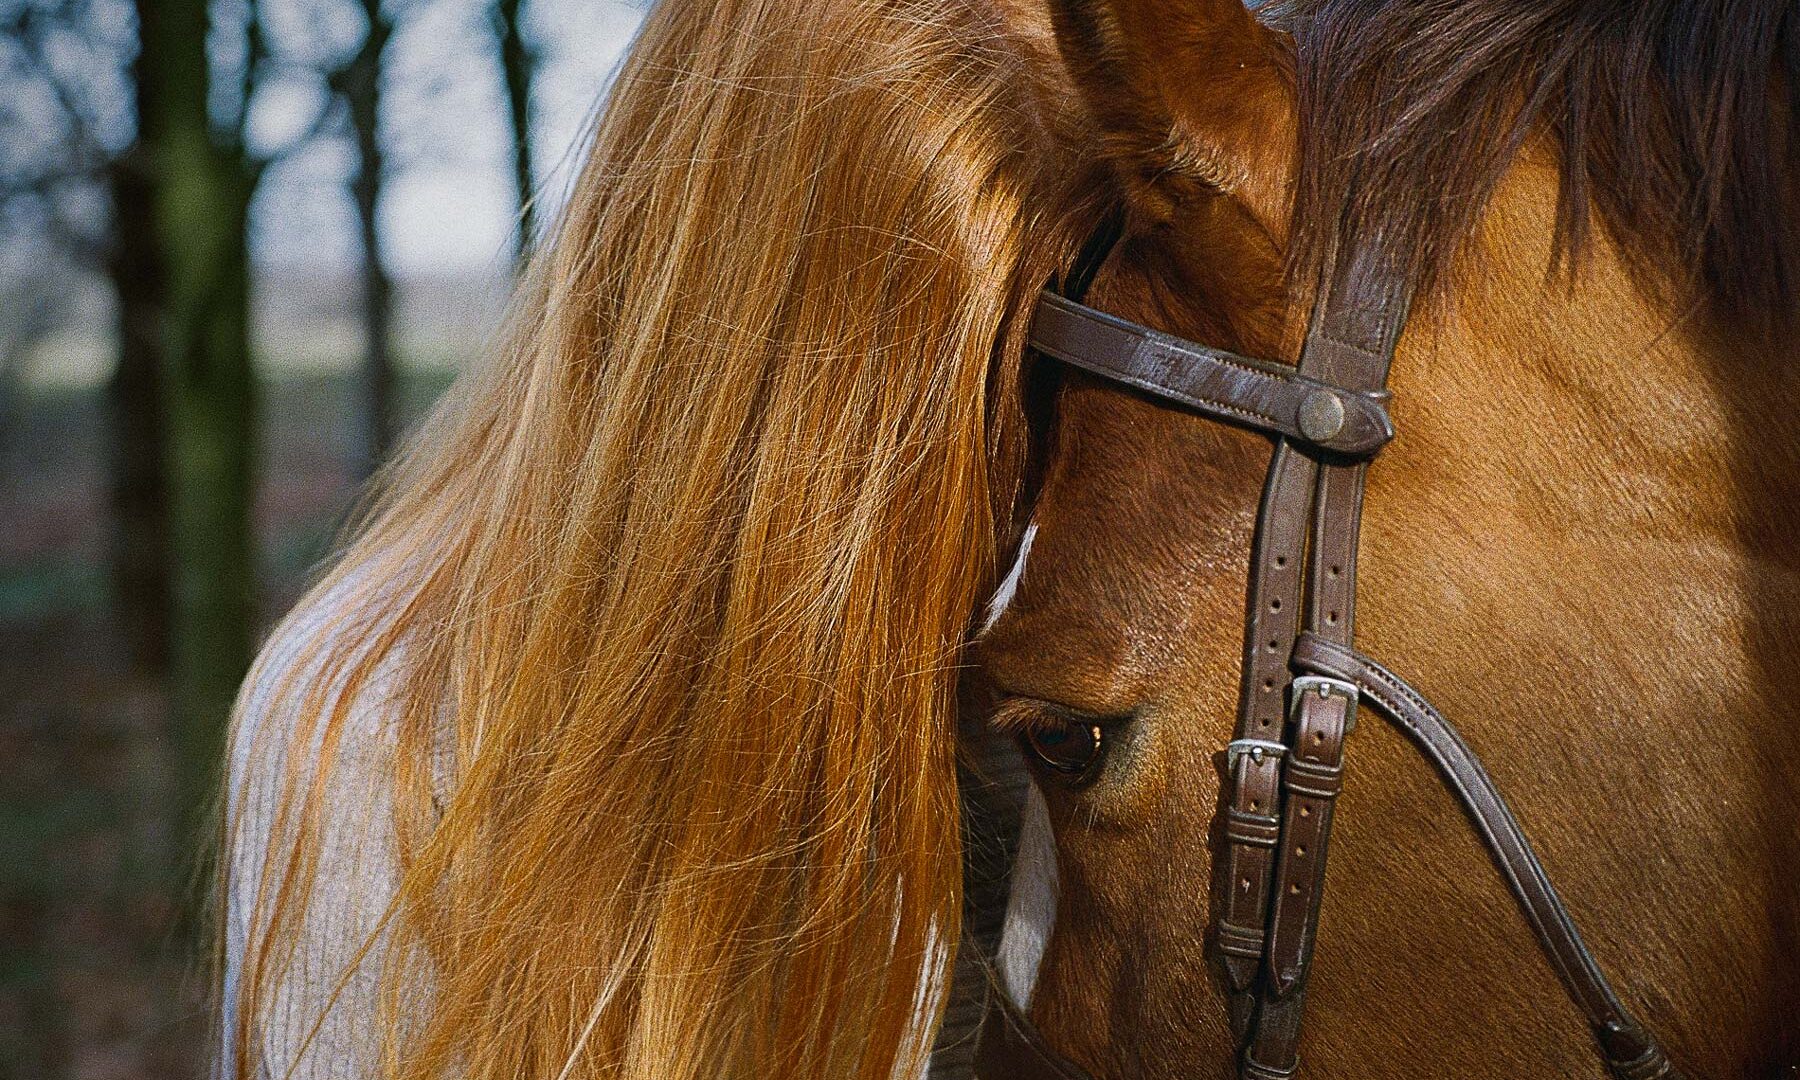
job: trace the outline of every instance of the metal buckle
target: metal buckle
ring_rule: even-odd
[[[1287,751],[1286,745],[1278,741],[1250,738],[1232,740],[1226,745],[1227,773],[1234,771],[1239,758],[1246,755],[1250,756],[1253,762],[1260,765],[1266,756],[1278,759],[1285,755]]]
[[[1319,675],[1303,675],[1292,679],[1289,712],[1290,721],[1296,719],[1305,693],[1313,690],[1323,697],[1335,695],[1344,699],[1347,705],[1344,728],[1346,734],[1354,730],[1360,693],[1356,685],[1345,680]]]

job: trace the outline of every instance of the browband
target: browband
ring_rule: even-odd
[[[1298,368],[1239,356],[1137,326],[1046,291],[1038,300],[1029,343],[1046,355],[1212,418],[1263,432],[1275,440],[1252,551],[1238,722],[1225,754],[1223,845],[1214,866],[1220,900],[1214,941],[1225,968],[1242,1080],[1287,1080],[1296,1074],[1306,980],[1315,940],[1334,803],[1342,782],[1344,742],[1364,701],[1405,732],[1433,763],[1472,820],[1571,998],[1587,1017],[1609,1071],[1616,1080],[1678,1080],[1679,1074],[1646,1030],[1628,1013],[1596,964],[1510,810],[1466,742],[1417,691],[1352,648],[1357,544],[1367,463],[1394,435],[1385,407],[1387,375],[1410,304],[1403,276],[1391,271],[1380,244],[1366,243],[1339,254],[1317,298]],[[1056,1052],[996,986],[977,1056],[977,1073],[987,1080],[1086,1080],[1088,1073]]]
[[[1213,418],[1293,440],[1316,450],[1360,457],[1372,455],[1394,436],[1382,392],[1353,392],[1299,375],[1295,369],[1197,344],[1138,326],[1050,292],[1043,293],[1030,329],[1030,345],[1045,354],[1108,379],[1187,406]]]

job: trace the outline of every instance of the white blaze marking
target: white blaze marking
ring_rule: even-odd
[[[1015,561],[989,601],[981,632],[984,633],[992,627],[1013,600],[1018,587],[1037,532],[1037,524],[1028,525],[1022,537]]]
[[[1022,815],[1019,847],[1012,873],[1010,897],[997,958],[1003,987],[1019,1009],[1028,1009],[1040,966],[1054,925],[1058,892],[1058,872],[1053,836],[1045,802],[1035,783],[1031,784]]]
[[[1028,1007],[1055,918],[1058,874],[1053,836],[1044,799],[1033,782],[1022,811],[1019,847],[1012,872],[1010,893],[997,960],[1003,988],[1021,1010]],[[1024,531],[1015,561],[988,603],[982,633],[991,629],[1015,597],[1039,527],[1033,522]]]

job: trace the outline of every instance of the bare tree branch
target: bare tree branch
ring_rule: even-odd
[[[253,181],[259,180],[268,167],[299,152],[321,138],[341,134],[345,127],[344,104],[339,94],[329,92],[321,96],[319,105],[310,121],[299,133],[275,147],[247,159],[246,166],[251,172]]]
[[[76,5],[68,0],[47,11],[31,5],[21,8],[7,26],[5,36],[15,43],[18,54],[28,68],[50,92],[58,107],[76,149],[91,158],[102,159],[106,156],[104,143],[96,134],[99,124],[88,103],[82,101],[66,77],[50,60],[46,51],[46,34],[58,25],[72,31]]]

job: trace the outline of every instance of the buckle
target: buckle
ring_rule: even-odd
[[[1335,696],[1343,698],[1347,704],[1344,728],[1346,734],[1354,730],[1360,693],[1356,685],[1345,680],[1319,675],[1302,675],[1292,679],[1289,712],[1290,721],[1296,719],[1305,694],[1310,691],[1318,693],[1321,698]]]
[[[1286,745],[1278,741],[1250,738],[1232,740],[1225,746],[1227,773],[1234,771],[1239,758],[1248,755],[1254,763],[1260,765],[1266,756],[1277,759],[1283,757],[1287,751]]]

